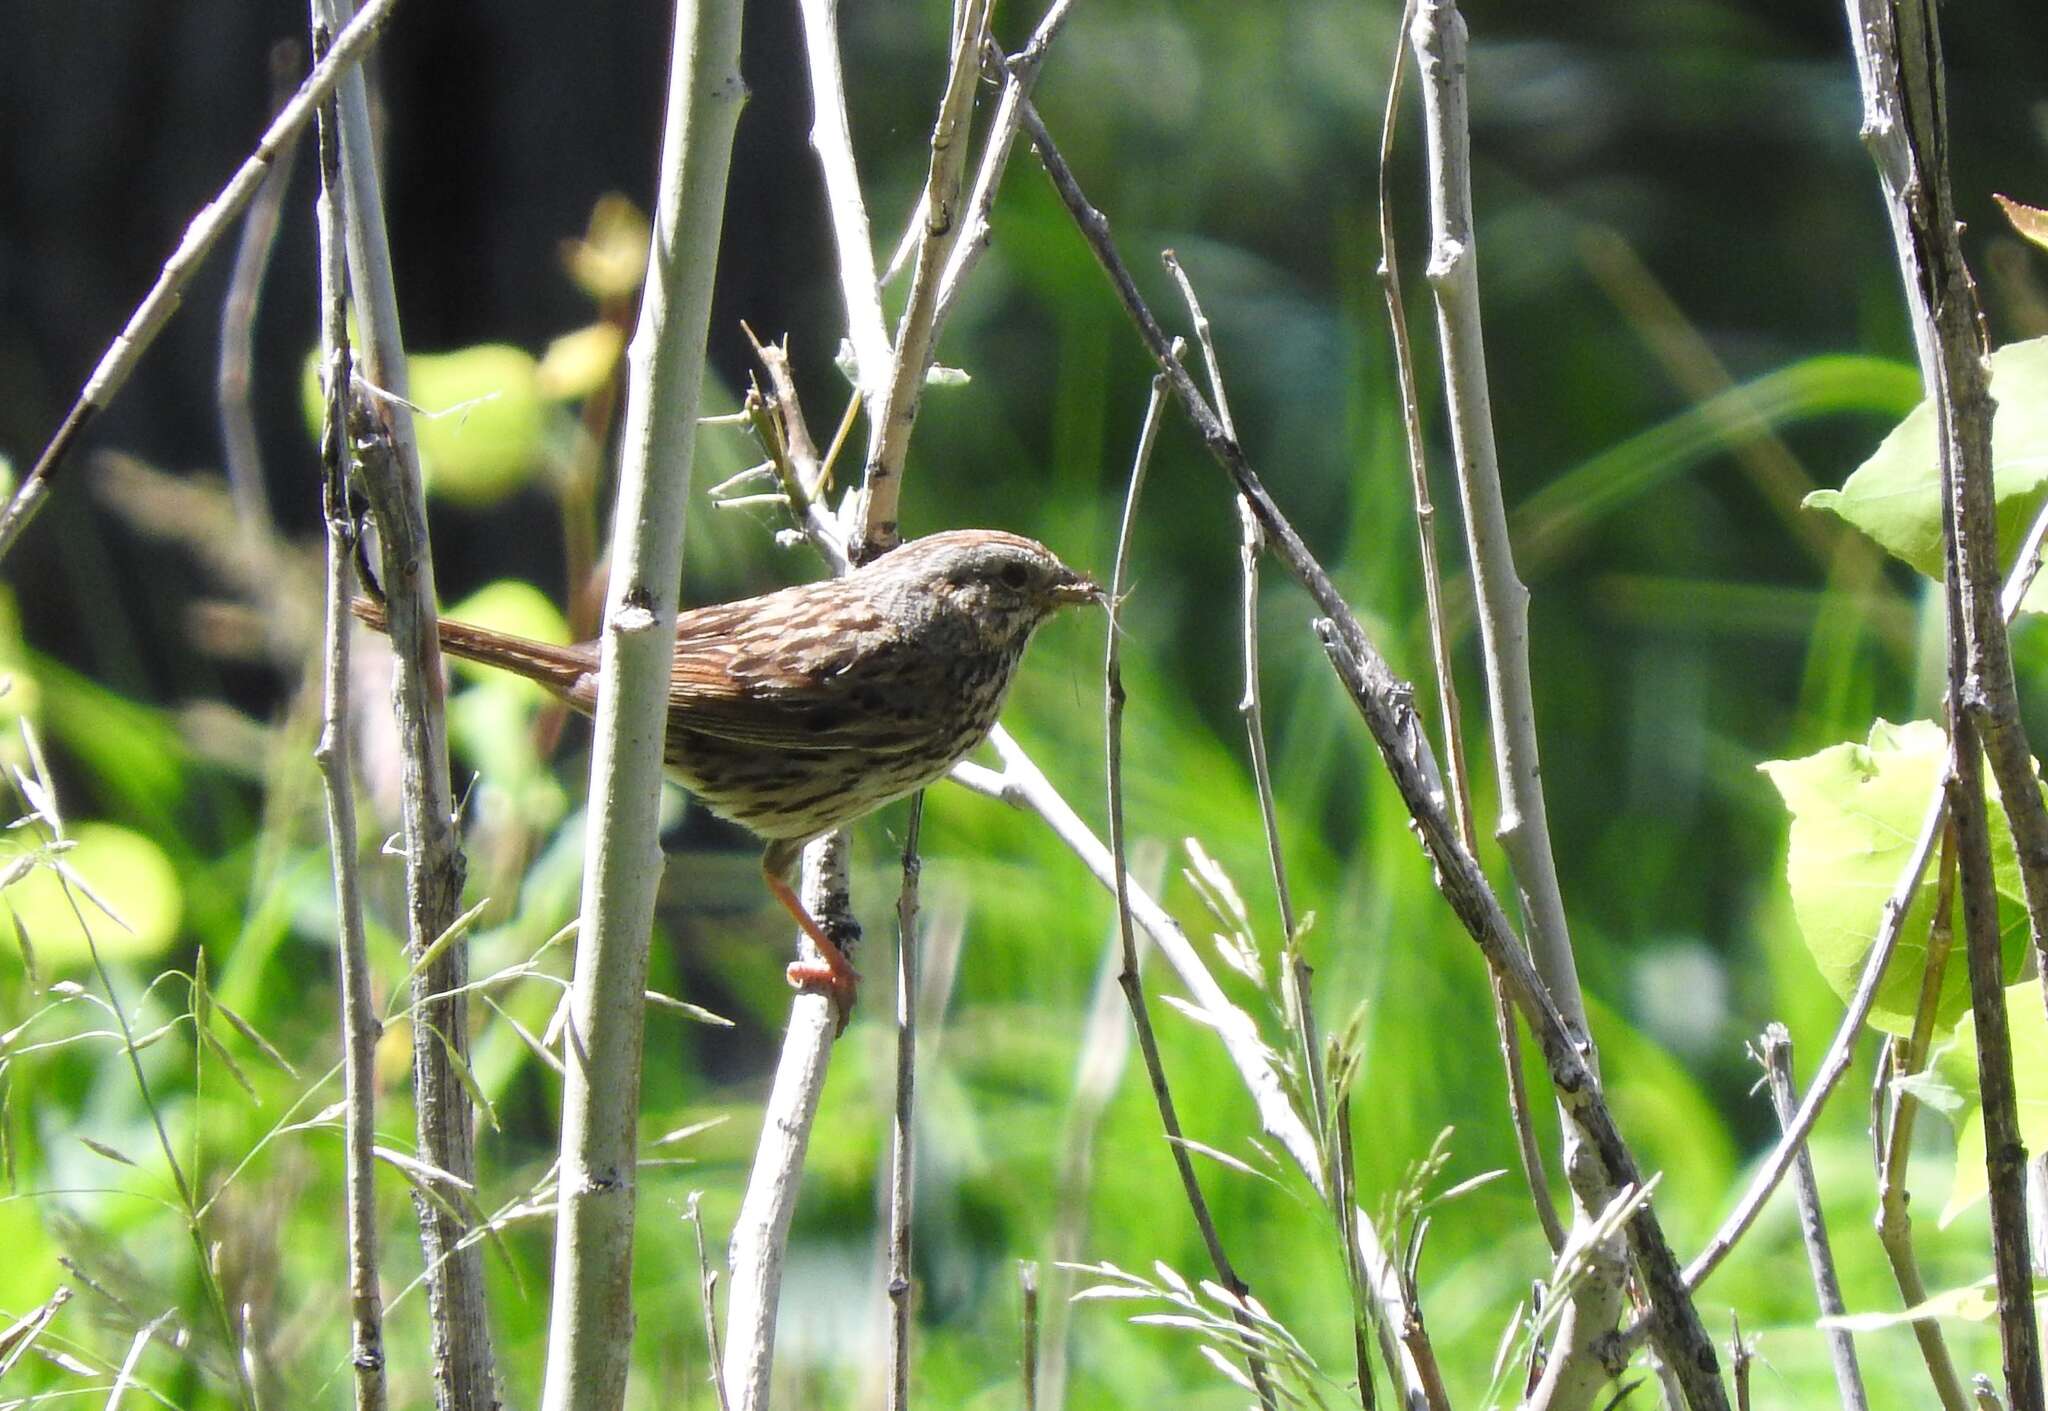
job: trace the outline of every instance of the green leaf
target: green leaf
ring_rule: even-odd
[[[1988,1193],[1974,1014],[1964,1014],[1951,1039],[1931,1055],[1929,1070],[1961,1099],[1954,1109],[1945,1113],[1956,1126],[1957,1138],[1953,1184],[1937,1223],[1944,1228]],[[2039,1151],[2048,1135],[2048,1010],[2044,1005],[2039,977],[2005,987],[2005,998],[2021,1140],[2030,1150]]]
[[[1923,400],[1838,490],[1820,490],[1806,497],[1806,507],[1829,511],[1865,533],[1891,553],[1937,581],[1943,576],[1943,547],[1935,417],[1931,405]],[[1999,541],[2008,555],[2013,553],[2041,502],[2048,477],[2048,337],[2010,344],[1990,355],[1992,393],[1998,404],[1992,435]],[[2039,580],[2024,604],[2031,611],[2048,610],[2048,580]]]
[[[1758,767],[1772,779],[1792,816],[1788,849],[1788,873],[1795,914],[1805,943],[1830,986],[1846,1000],[1854,990],[1881,923],[1883,909],[1906,867],[1946,760],[1947,742],[1941,726],[1925,721],[1896,726],[1879,719],[1865,744],[1844,743],[1799,760],[1766,762]],[[1896,952],[1872,1008],[1871,1025],[1896,1035],[1910,1032],[1925,968],[1935,885],[1931,867],[1915,894]],[[1994,791],[1988,800],[2006,972],[2015,974],[2025,947],[2025,920],[2020,882],[2004,811]],[[1936,1005],[1938,1031],[1948,1029],[1969,1007],[1959,907],[1952,921],[1956,947],[1945,970]]]

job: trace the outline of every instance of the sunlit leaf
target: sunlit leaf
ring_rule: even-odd
[[[1873,725],[1866,744],[1843,743],[1798,760],[1767,762],[1760,767],[1778,789],[1792,817],[1788,851],[1788,873],[1795,913],[1804,941],[1830,986],[1845,999],[1853,992],[1881,922],[1883,909],[1910,857],[1946,760],[1946,737],[1940,726],[1925,721],[1896,726],[1881,720]],[[1930,875],[1916,892],[1895,954],[1873,1006],[1871,1023],[1885,1032],[1910,1033],[1926,964],[1928,931],[1933,910],[1934,880]],[[1994,790],[1989,798],[1996,887],[2002,899],[2001,922],[2008,974],[2014,973],[2027,944],[2021,888],[2004,811]],[[1966,969],[1958,950],[1945,971],[1936,1006],[1936,1023],[1946,1030],[1969,1007]],[[1951,924],[1960,946],[1959,910]]]
[[[1994,193],[1994,197],[2016,233],[2043,249],[2048,249],[2048,210],[2018,202],[2001,194]]]
[[[1957,1127],[1954,1181],[1938,1222],[1944,1227],[1988,1192],[1974,1012],[1963,1015],[1951,1038],[1930,1056],[1929,1071],[1960,1100],[1943,1111]],[[2048,1011],[2044,1006],[2039,977],[2007,986],[2005,1000],[2021,1142],[2036,1152],[2048,1138]]]
[[[1943,544],[1935,418],[1931,403],[1922,401],[1838,490],[1820,490],[1806,497],[1806,506],[1835,514],[1911,565],[1938,581],[1943,574]],[[1998,403],[1992,438],[2000,543],[2013,553],[2041,502],[2044,483],[2048,483],[2048,337],[2010,344],[1991,354],[1991,392]],[[2048,581],[2038,581],[2025,602],[2030,611],[2048,607]]]

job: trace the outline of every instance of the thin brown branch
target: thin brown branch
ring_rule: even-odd
[[[1024,1411],[1036,1411],[1038,1404],[1038,1351],[1039,1299],[1036,1263],[1022,1260],[1018,1266],[1021,1297],[1021,1369]]]
[[[937,341],[939,293],[945,267],[961,233],[959,198],[968,144],[968,128],[979,78],[979,58],[987,30],[992,0],[965,0],[958,10],[948,80],[931,136],[931,157],[924,190],[922,229],[918,240],[910,293],[897,333],[893,367],[879,401],[871,404],[869,450],[850,545],[855,562],[863,562],[895,545],[899,540],[898,508],[908,444]]]
[[[991,244],[993,203],[1020,127],[1018,104],[1030,96],[1049,47],[1065,23],[1075,0],[1053,0],[1024,47],[1010,57],[1003,78],[1003,91],[990,122],[974,184],[966,205],[965,228],[948,259],[939,291],[936,321],[942,328],[966,280]]]
[[[716,1288],[718,1276],[708,1257],[701,1213],[701,1192],[693,1191],[688,1200],[685,1217],[692,1226],[699,1277],[700,1302],[706,1330],[708,1361],[708,1379],[711,1383],[719,1411],[730,1411],[730,1403],[725,1383],[720,1334],[716,1306]]]
[[[466,871],[450,785],[442,664],[436,623],[438,604],[418,452],[407,394],[407,370],[365,81],[359,69],[342,76],[337,93],[339,149],[350,287],[361,332],[357,361],[367,382],[384,394],[362,404],[360,476],[376,522],[394,662],[393,694],[401,758],[401,822],[406,871],[406,939],[409,956],[423,956],[458,916]],[[441,948],[412,976],[417,1012],[412,1028],[417,1142],[422,1160],[473,1186],[476,1174],[473,1106],[460,1072],[468,1055],[467,948],[461,941]],[[498,1403],[480,1247],[464,1243],[471,1227],[457,1205],[432,1201],[415,1186],[415,1208],[428,1274],[428,1302],[434,1348],[435,1395],[440,1411],[491,1411]],[[316,16],[337,32],[353,18],[353,0],[314,0]]]
[[[267,549],[275,533],[250,397],[252,354],[257,312],[298,147],[296,138],[280,149],[268,175],[262,180],[243,220],[222,309],[216,381],[216,399],[221,425],[227,478],[245,538],[250,545]],[[296,74],[303,61],[303,45],[294,39],[274,43],[269,55],[275,112],[288,102],[296,87]]]
[[[1387,307],[1417,531],[1432,663],[1440,708],[1446,782],[1462,843],[1477,856],[1477,837],[1462,730],[1462,715],[1450,648],[1450,629],[1445,610],[1435,534],[1436,513],[1425,454],[1414,357],[1407,329],[1390,190],[1392,147],[1408,58],[1407,44],[1397,42],[1383,115],[1377,172],[1377,203],[1381,253],[1377,273]],[[1553,1256],[1562,1251],[1566,1236],[1552,1197],[1523,1076],[1519,1032],[1502,976],[1490,967],[1489,980],[1511,1124],[1526,1186]],[[1407,0],[1399,31],[1405,36],[1413,17],[1415,0]]]
[[[1879,1177],[1877,1233],[1905,1307],[1917,1307],[1929,1297],[1914,1248],[1906,1175],[1920,1100],[1898,1079],[1916,1075],[1924,1069],[1932,1039],[1940,990],[1953,947],[1952,917],[1956,868],[1952,828],[1944,828],[1934,911],[1931,918],[1921,988],[1911,1035],[1903,1046],[1894,1041],[1889,1047],[1889,1073],[1879,1075],[1891,1094],[1892,1106],[1878,1155]],[[1910,1324],[1944,1411],[1970,1411],[1967,1396],[1938,1320],[1927,1316]]]

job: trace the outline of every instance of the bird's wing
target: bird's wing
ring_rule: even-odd
[[[887,753],[903,746],[904,725],[890,707],[900,693],[881,690],[878,677],[891,674],[904,687],[917,690],[915,654],[901,652],[898,629],[854,594],[828,593],[835,585],[815,584],[745,601],[696,609],[678,616],[670,699],[674,725],[737,743],[793,751],[864,749]]]

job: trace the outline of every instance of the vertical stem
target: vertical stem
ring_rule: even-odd
[[[1427,276],[1433,293],[1480,635],[1501,808],[1496,834],[1513,870],[1532,962],[1590,1068],[1599,1069],[1582,1000],[1548,829],[1528,652],[1528,591],[1517,575],[1508,529],[1492,423],[1480,307],[1475,224],[1471,206],[1466,27],[1454,0],[1420,0],[1410,32],[1422,82],[1428,159],[1432,247]],[[1575,1282],[1536,1401],[1557,1408],[1586,1406],[1609,1378],[1591,1344],[1614,1328],[1623,1310],[1624,1269],[1617,1240],[1587,1250],[1584,1276]],[[1599,1216],[1616,1190],[1565,1123],[1563,1165],[1575,1199],[1575,1224],[1582,1229]],[[1692,1394],[1699,1392],[1698,1377],[1682,1364],[1676,1368]]]
[[[260,185],[244,219],[222,312],[216,387],[228,482],[243,532],[251,546],[268,549],[274,532],[254,418],[249,399],[254,332],[261,291],[274,247],[285,196],[298,148],[296,137],[283,148]],[[303,57],[296,41],[281,41],[271,47],[270,64],[275,107],[281,108],[295,90],[294,74]],[[329,121],[323,104],[322,122]]]
[[[580,937],[569,1000],[553,1295],[542,1405],[549,1411],[616,1411],[623,1401],[632,1348],[631,1271],[647,949],[661,867],[658,815],[690,468],[732,138],[745,90],[737,74],[741,12],[738,0],[677,0],[658,193],[638,326],[631,343],[610,581],[602,629]]]
[[[1822,1213],[1818,1188],[1810,1152],[1802,1145],[1795,1164],[1794,1177],[1802,1232],[1816,1289],[1819,1308],[1824,1317],[1840,1316],[1845,1310]],[[1773,1023],[1765,1032],[1762,1050],[1773,1106],[1782,1127],[1790,1123],[1797,1106],[1792,1070],[1792,1040],[1784,1025]],[[1860,1374],[1852,1335],[1845,1328],[1824,1329],[1844,1411],[1867,1411],[1869,1404]]]
[[[1029,1260],[1019,1264],[1019,1276],[1022,1302],[1021,1333],[1021,1367],[1024,1411],[1036,1411],[1038,1403],[1037,1388],[1039,1312],[1038,1301],[1038,1266]]]
[[[1437,684],[1444,744],[1444,772],[1460,840],[1476,856],[1477,832],[1472,809],[1460,703],[1450,649],[1435,536],[1436,511],[1428,477],[1413,353],[1407,330],[1389,181],[1394,129],[1406,68],[1407,50],[1397,38],[1382,125],[1378,170],[1378,209],[1381,255],[1378,272],[1388,311],[1417,531],[1433,672]],[[1566,1236],[1554,1207],[1522,1070],[1519,1030],[1499,969],[1489,965],[1489,980],[1510,1116],[1520,1162],[1533,1205],[1553,1254],[1562,1252]],[[1416,0],[1409,0],[1403,11],[1402,32],[1411,24]]]
[[[1954,823],[1977,1043],[1993,1246],[2007,1398],[2014,1411],[2042,1411],[2043,1395],[2039,1329],[2034,1315],[2025,1206],[2026,1156],[2017,1121],[1989,834],[1981,777],[1986,752],[1999,780],[2015,842],[2037,958],[2048,955],[2048,818],[2021,725],[1998,584],[1986,339],[1972,278],[1962,259],[1948,174],[1945,84],[1937,19],[1927,0],[1848,0],[1850,31],[1864,97],[1863,135],[1884,188],[1924,382],[1936,415],[1942,498],[1949,642],[1950,813]]]
[[[912,797],[902,856],[902,884],[897,905],[896,1090],[890,1183],[888,1302],[890,1310],[888,1345],[889,1381],[886,1403],[890,1411],[903,1411],[907,1404],[913,1283],[911,1277],[917,985],[917,953],[916,930],[921,865],[918,844],[923,808],[923,791]]]
[[[314,757],[323,777],[338,921],[345,1104],[345,1190],[351,1343],[356,1411],[381,1411],[386,1404],[374,1184],[375,1100],[375,1047],[382,1031],[371,994],[360,889],[348,701],[354,535],[347,495],[347,429],[354,366],[348,339],[345,259],[338,212],[340,169],[332,103],[319,116],[320,193],[318,203],[323,360],[328,402],[321,440],[327,545],[321,736]]]
[[[1179,1179],[1218,1280],[1242,1302],[1249,1291],[1228,1258],[1194,1169],[1163,1068],[1142,984],[1131,906],[1123,811],[1121,765],[1123,690],[1121,679],[1119,613],[1136,510],[1167,393],[1167,378],[1155,376],[1135,456],[1119,537],[1110,592],[1105,671],[1105,708],[1110,848],[1112,854],[1122,967],[1118,977],[1129,1007],[1135,1034]],[[1264,1411],[1277,1411],[1278,1404],[1263,1357],[1248,1350],[1243,1357]],[[1248,1315],[1234,1310],[1234,1318],[1250,1331]]]
[[[1894,1099],[1879,1155],[1879,1206],[1876,1230],[1906,1308],[1924,1303],[1928,1296],[1914,1249],[1906,1174],[1920,1101],[1909,1089],[1895,1081],[1890,1084]],[[1944,826],[1933,916],[1930,922],[1921,990],[1912,1033],[1902,1048],[1895,1040],[1890,1046],[1894,1077],[1913,1076],[1924,1069],[1933,1031],[1938,997],[1953,947],[1952,920],[1956,874],[1954,830]],[[1928,1316],[1910,1324],[1943,1411],[1969,1411],[1969,1402],[1937,1319]]]
[[[729,1242],[727,1262],[731,1275],[724,1368],[727,1390],[737,1411],[768,1411],[782,1271],[810,1132],[822,1091],[836,1027],[833,1001],[823,994],[798,994],[763,1117],[760,1142]],[[833,833],[804,850],[802,897],[806,909],[825,924],[848,909],[845,833]]]
[[[366,380],[383,394],[365,409],[384,452],[364,457],[362,481],[377,521],[395,667],[393,691],[399,726],[408,952],[420,956],[458,915],[466,868],[456,827],[450,784],[433,565],[412,415],[406,402],[407,373],[365,82],[359,68],[344,76],[336,92],[350,287],[362,337],[358,360]],[[498,1404],[479,1244],[464,1244],[470,1226],[457,1208],[415,1196],[426,1266],[437,1406],[443,1411],[487,1411]],[[450,944],[414,976],[413,1046],[417,1140],[423,1159],[463,1181],[475,1182],[473,1108],[458,1069],[467,1059],[466,945]],[[337,31],[353,18],[354,0],[314,0],[316,17]]]

